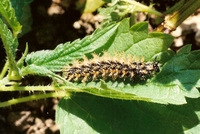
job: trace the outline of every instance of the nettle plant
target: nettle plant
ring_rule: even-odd
[[[18,35],[21,31],[22,27],[15,16],[16,12],[12,7],[9,0],[2,0],[0,6],[0,12],[1,16],[0,23],[0,33],[4,48],[7,55],[6,62],[0,75],[0,92],[8,91],[12,92],[21,91],[41,91],[41,94],[37,94],[19,98],[12,99],[4,102],[0,102],[0,107],[3,107],[32,100],[35,100],[52,97],[61,97],[56,110],[56,122],[61,125],[61,133],[80,133],[84,132],[91,133],[194,133],[200,131],[199,117],[200,103],[198,87],[200,87],[200,50],[191,51],[191,45],[185,45],[176,53],[169,48],[173,41],[173,37],[165,32],[174,30],[177,26],[200,6],[200,1],[191,0],[186,2],[182,0],[163,14],[137,2],[129,0],[113,1],[110,7],[100,9],[100,12],[105,15],[105,19],[104,24],[91,35],[84,38],[58,45],[54,50],[43,50],[29,53],[27,45],[22,57],[16,61],[16,50],[18,47]],[[137,23],[133,25],[129,22],[133,14],[138,11],[156,15],[159,22],[164,21],[154,32],[148,33],[148,22]],[[29,75],[42,76],[47,76],[51,78],[53,82],[47,86],[40,85],[36,86],[21,86],[21,80]],[[147,72],[146,63],[153,63],[159,61],[159,72],[153,73],[150,77],[140,80],[141,74]],[[131,59],[133,59],[132,69],[134,77],[133,81],[123,81],[123,78],[131,77],[123,69],[131,67]],[[67,67],[69,68],[74,65],[73,69],[65,73]],[[98,77],[98,81],[89,80]],[[103,73],[99,70],[105,66]],[[130,58],[135,56],[139,59]],[[105,56],[105,53],[111,56]],[[95,53],[97,56],[91,56]],[[61,76],[58,73],[63,72]],[[85,65],[80,67],[79,64]],[[127,16],[131,13],[131,17]],[[128,62],[128,66],[124,64]],[[104,75],[107,79],[103,79]],[[51,91],[46,93],[43,91]],[[121,77],[122,73],[124,77]]]

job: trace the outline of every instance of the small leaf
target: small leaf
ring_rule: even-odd
[[[3,42],[4,48],[5,48],[7,57],[8,57],[9,65],[10,68],[8,76],[10,80],[20,80],[21,78],[21,76],[20,76],[16,61],[15,60],[15,52],[17,48],[18,44],[18,43],[17,39],[16,39],[8,28],[6,24],[5,25],[1,19],[0,20],[0,32],[1,38]]]
[[[64,82],[66,82],[66,80],[60,76],[47,69],[48,68],[32,65],[28,65],[30,66],[27,66],[21,69],[21,75],[23,76],[32,75],[47,76],[51,78],[56,78],[63,81]]]
[[[117,7],[117,4],[113,4],[112,6],[105,8],[100,8],[98,9],[100,16],[101,14],[104,18],[104,24],[109,23],[109,22],[119,20],[120,18],[119,14],[114,12],[114,11]]]
[[[178,56],[179,55],[186,53],[187,55],[191,50],[191,46],[193,45],[185,45],[185,46],[181,48],[178,52]]]
[[[5,19],[9,25],[12,29],[14,34],[13,33],[14,37],[17,37],[18,33],[22,32],[21,31],[22,26],[20,24],[17,20],[16,16],[15,15],[15,10],[13,9],[9,0],[1,0],[0,9],[0,13]]]
[[[4,47],[6,50],[6,54],[9,55],[9,54],[12,55],[13,58],[15,58],[15,52],[18,46],[18,42],[16,38],[14,37],[13,36],[12,32],[8,29],[7,25],[3,23],[3,22],[0,18],[0,33],[3,43]]]

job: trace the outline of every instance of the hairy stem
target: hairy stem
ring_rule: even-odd
[[[0,80],[3,79],[3,78],[8,70],[9,63],[7,59],[6,62],[1,72],[0,76]]]
[[[4,107],[9,106],[16,104],[17,104],[30,101],[41,99],[55,97],[53,98],[60,97],[58,98],[62,97],[67,96],[65,97],[70,97],[70,93],[65,91],[56,91],[58,92],[44,93],[46,94],[33,95],[25,97],[14,99],[6,101],[0,103],[0,107]]]

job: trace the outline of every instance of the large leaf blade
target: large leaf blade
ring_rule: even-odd
[[[76,94],[68,98],[63,98],[59,103],[56,112],[56,122],[61,125],[61,133],[65,133],[67,131],[70,133],[76,132],[78,134],[83,132],[94,133],[128,133],[143,134],[141,133],[149,134],[160,133],[165,134],[174,133],[179,133],[199,131],[199,127],[194,127],[199,125],[199,120],[200,118],[198,113],[200,107],[199,105],[200,99],[191,99],[187,105],[176,106],[172,105],[163,105],[159,104],[142,102],[134,101],[130,101],[110,99],[106,99],[101,97],[97,97],[86,94]]]

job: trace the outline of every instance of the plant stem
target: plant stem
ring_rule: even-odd
[[[55,98],[56,97],[60,97],[58,98],[62,97],[67,96],[65,97],[70,97],[70,93],[65,91],[59,91],[55,92],[47,93],[45,94],[33,95],[25,97],[14,99],[6,101],[0,103],[0,107],[4,107],[9,106],[16,104],[17,104],[30,101],[41,99],[53,97]]]
[[[76,92],[81,92],[81,90],[79,90],[76,88],[71,87],[71,86],[69,87],[65,86],[64,88],[60,87],[48,86],[9,86],[5,87],[7,86],[4,87],[0,86],[0,91],[13,91],[11,92],[16,91],[30,91],[28,92],[33,91],[33,92],[36,91],[45,91],[43,92],[48,91],[59,91],[63,90],[62,91],[64,90]]]
[[[136,11],[140,11],[150,13],[161,17],[162,15],[163,17],[163,14],[155,10],[154,10],[151,8],[147,6],[133,0],[122,0],[124,1],[128,3],[129,3],[135,7],[131,10]]]
[[[156,31],[160,31],[169,33],[173,31],[187,18],[193,13],[200,7],[200,0],[190,0],[185,4],[177,11],[170,15],[167,15],[165,18],[165,22],[159,26],[158,27],[156,30]]]
[[[27,87],[19,86],[10,86],[6,87],[0,87],[0,91],[30,91],[28,92],[33,91],[31,92],[38,91],[44,91],[42,92],[49,91],[54,91],[50,93],[45,93],[34,95],[29,96],[20,98],[12,99],[7,101],[1,102],[0,103],[0,107],[3,107],[12,105],[24,102],[28,102],[29,101],[41,99],[53,97],[62,97],[66,96],[68,97],[70,96],[70,92],[83,92],[83,91],[76,88],[64,86],[64,87],[45,86],[25,86]]]
[[[178,2],[173,6],[163,13],[164,15],[171,14],[172,14],[183,6],[186,2],[186,0],[181,0]],[[164,21],[164,17],[157,17],[155,20],[155,24],[158,25],[162,22]]]
[[[6,62],[1,72],[0,76],[0,80],[3,79],[3,78],[8,70],[9,63],[7,59]]]

